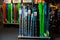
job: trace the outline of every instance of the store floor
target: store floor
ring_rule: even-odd
[[[0,40],[18,40],[18,33],[18,28],[10,27],[12,28],[3,28],[0,32]],[[39,39],[19,39],[20,40],[41,40]],[[55,40],[60,40],[60,38],[56,38]]]
[[[18,40],[17,35],[18,37],[18,28],[14,28],[10,27],[12,28],[3,28],[1,32],[0,33],[0,40]]]

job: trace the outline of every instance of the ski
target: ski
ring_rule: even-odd
[[[16,23],[19,23],[19,13],[20,3],[16,3],[16,12],[17,10],[16,19]]]
[[[25,36],[29,35],[27,33],[27,6],[23,5],[23,10],[22,8],[23,12],[23,26],[24,36]]]
[[[16,6],[14,4],[14,25],[16,22],[16,12],[17,14],[16,10]]]
[[[38,37],[37,36],[37,8],[35,4],[34,9],[34,36]]]
[[[22,21],[23,23],[22,18],[22,4],[19,9],[19,36],[22,37],[23,35],[23,24]]]
[[[6,21],[6,3],[4,2],[2,3],[3,15],[3,23],[6,23],[7,19]]]
[[[7,12],[7,22],[8,24],[11,23],[11,7],[12,9],[11,3],[7,3],[9,4],[6,4]]]
[[[40,29],[40,37],[44,37],[44,17],[43,8],[43,4],[40,2],[38,2],[39,14],[39,23],[40,27],[39,25]]]
[[[28,26],[28,36],[31,36],[31,28],[30,30],[31,25],[30,27],[31,21],[31,10],[29,6],[27,7],[28,11],[28,17],[27,15],[28,24],[27,22]]]

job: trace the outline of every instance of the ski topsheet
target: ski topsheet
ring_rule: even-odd
[[[16,6],[16,12],[17,10],[16,19],[16,23],[19,23],[19,13],[20,3],[17,3]]]
[[[44,2],[44,33],[45,31],[44,36],[46,37],[47,36],[46,32],[47,22],[47,4],[48,3]]]
[[[43,4],[38,2],[39,14],[39,21],[40,27],[39,25],[40,29],[40,37],[44,37],[44,17],[43,8]]]
[[[47,29],[46,34],[47,32],[47,37],[49,37],[49,22],[50,18],[49,20],[50,16],[49,15],[50,11],[50,7],[47,5],[48,10],[47,8],[48,13],[47,11],[48,15],[47,13],[48,17],[47,15]]]
[[[16,18],[17,18],[16,14],[17,15],[16,5],[14,3],[13,9],[14,7],[13,18],[14,21],[12,22],[15,24],[17,20]]]
[[[32,9],[31,20],[31,36],[37,36],[37,33],[34,31],[36,30],[37,32],[36,22],[37,13],[36,10],[38,8],[34,7]],[[36,29],[35,29],[35,28],[36,28]]]
[[[47,37],[48,37],[48,23],[49,25],[48,20],[48,7],[46,6],[48,6],[46,2],[44,2],[44,33],[45,31],[44,36]]]
[[[27,17],[28,24],[27,22],[28,26],[28,36],[31,36],[31,28],[30,30],[31,25],[30,27],[31,21],[31,10],[29,6],[27,8],[28,12]]]
[[[24,4],[23,7],[23,11],[22,9],[23,13],[23,26],[24,36],[25,36],[29,35],[27,33],[27,8]]]
[[[4,2],[2,3],[3,15],[3,23],[6,23],[6,3]]]
[[[31,36],[34,36],[34,24],[33,15],[34,9],[32,7],[31,19]]]
[[[34,12],[34,17],[35,15],[34,22],[34,36],[37,36],[37,23],[36,22],[37,12]]]
[[[20,5],[19,12],[19,35],[22,36],[23,36],[23,31],[22,20],[22,9]]]
[[[37,9],[35,5],[34,10],[35,8],[34,13],[34,36],[37,36]]]
[[[23,5],[20,5],[19,12],[19,21],[20,19],[19,23],[20,27],[19,25],[19,34],[21,37],[24,36],[23,25],[23,13],[22,15],[23,11],[22,8],[23,10]]]
[[[7,14],[7,22],[8,24],[11,23],[11,10],[12,6],[11,3],[7,3],[9,4],[6,4],[7,12],[6,16]]]
[[[47,2],[44,2],[44,23],[45,21],[44,26],[44,33],[45,31],[44,35],[45,37],[49,37],[49,14],[50,10],[48,5]]]

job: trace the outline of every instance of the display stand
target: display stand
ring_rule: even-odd
[[[26,37],[19,37],[18,35],[18,39],[21,40],[19,39],[26,40],[24,39],[29,40],[35,40],[33,39],[38,40],[50,40],[50,37],[30,37],[24,36]]]
[[[50,40],[50,37],[40,37],[40,36],[39,37],[32,37],[32,36],[21,36],[21,35],[18,35],[18,39],[22,39],[23,40],[24,39],[28,40],[28,39],[35,39],[35,40]],[[41,26],[40,26],[42,29],[40,33],[42,34],[43,33],[44,34],[44,31],[43,28],[44,26],[42,24],[44,24],[44,22],[42,24],[40,24]],[[26,3],[26,0],[24,4],[28,4]],[[40,9],[44,10],[41,7]],[[41,18],[41,21],[42,21],[42,18]],[[41,13],[42,15],[44,14]],[[32,3],[32,5],[34,4]],[[35,3],[37,5],[37,3]],[[19,26],[20,27],[21,25]],[[33,6],[32,7],[33,8]],[[40,11],[41,12],[41,10]],[[40,5],[41,6],[41,5]],[[41,16],[42,17],[42,16]],[[44,17],[44,16],[43,16]],[[44,19],[44,18],[43,18]],[[44,21],[44,20],[43,20]],[[41,22],[40,23],[41,23]],[[42,26],[43,26],[43,27]],[[42,31],[43,31],[43,32]],[[22,35],[23,35],[23,34]],[[42,35],[41,36],[42,36]]]

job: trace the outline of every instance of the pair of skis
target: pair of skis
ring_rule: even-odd
[[[49,16],[50,8],[47,2],[44,2],[44,31],[45,31],[44,35],[45,37],[49,37]]]
[[[39,15],[39,23],[40,27],[39,25],[40,29],[40,37],[49,37],[49,21],[48,12],[49,14],[48,10],[48,6],[46,2],[44,2],[44,4],[40,2],[38,2]]]
[[[27,11],[26,6],[22,5],[21,4],[19,11],[20,9],[19,14],[19,20],[20,18],[19,24],[20,22],[19,27],[19,34],[22,36],[27,36]]]
[[[19,27],[20,27],[19,31],[21,35],[23,35],[23,36],[28,36],[30,31],[28,29],[29,29],[29,27],[28,28],[29,24],[27,24],[29,22],[27,18],[28,16],[27,16],[28,14],[27,13],[28,13],[27,7],[23,5],[21,5],[20,10],[22,11],[20,12],[21,14],[20,14],[20,26]],[[28,25],[28,26],[27,26]]]
[[[28,7],[24,6],[21,6],[20,10],[21,8],[21,10],[20,14],[21,12],[20,17],[20,24],[19,28],[20,26],[19,33],[20,34],[24,36],[30,36],[28,37],[33,36],[34,38],[34,30],[38,31],[34,28],[38,27],[36,25],[36,20],[37,12],[34,10],[33,10],[32,11],[28,5]],[[35,35],[38,35],[36,33],[38,32],[36,32]],[[32,12],[32,13],[31,15],[31,10]],[[32,8],[34,9],[36,8]],[[22,19],[22,20],[21,21],[21,19]]]
[[[11,23],[11,7],[12,7],[10,3],[6,4],[8,3],[3,2],[2,6],[3,8],[2,7],[3,11],[3,23]]]
[[[31,20],[31,36],[34,36],[32,37],[37,36],[37,26],[36,22],[37,18],[37,10],[36,12],[37,8],[35,7],[32,8]]]
[[[19,3],[15,5],[14,3],[14,7],[11,3],[4,3],[2,4],[3,10],[3,19],[4,23],[12,24],[10,23],[14,24],[12,23],[19,23],[19,15],[18,11],[20,6],[20,3]],[[13,12],[13,10],[14,10],[14,11]]]
[[[13,11],[14,9],[13,13],[12,17],[13,15],[13,23],[15,24],[19,24],[19,13],[20,3],[15,3],[13,7]]]

